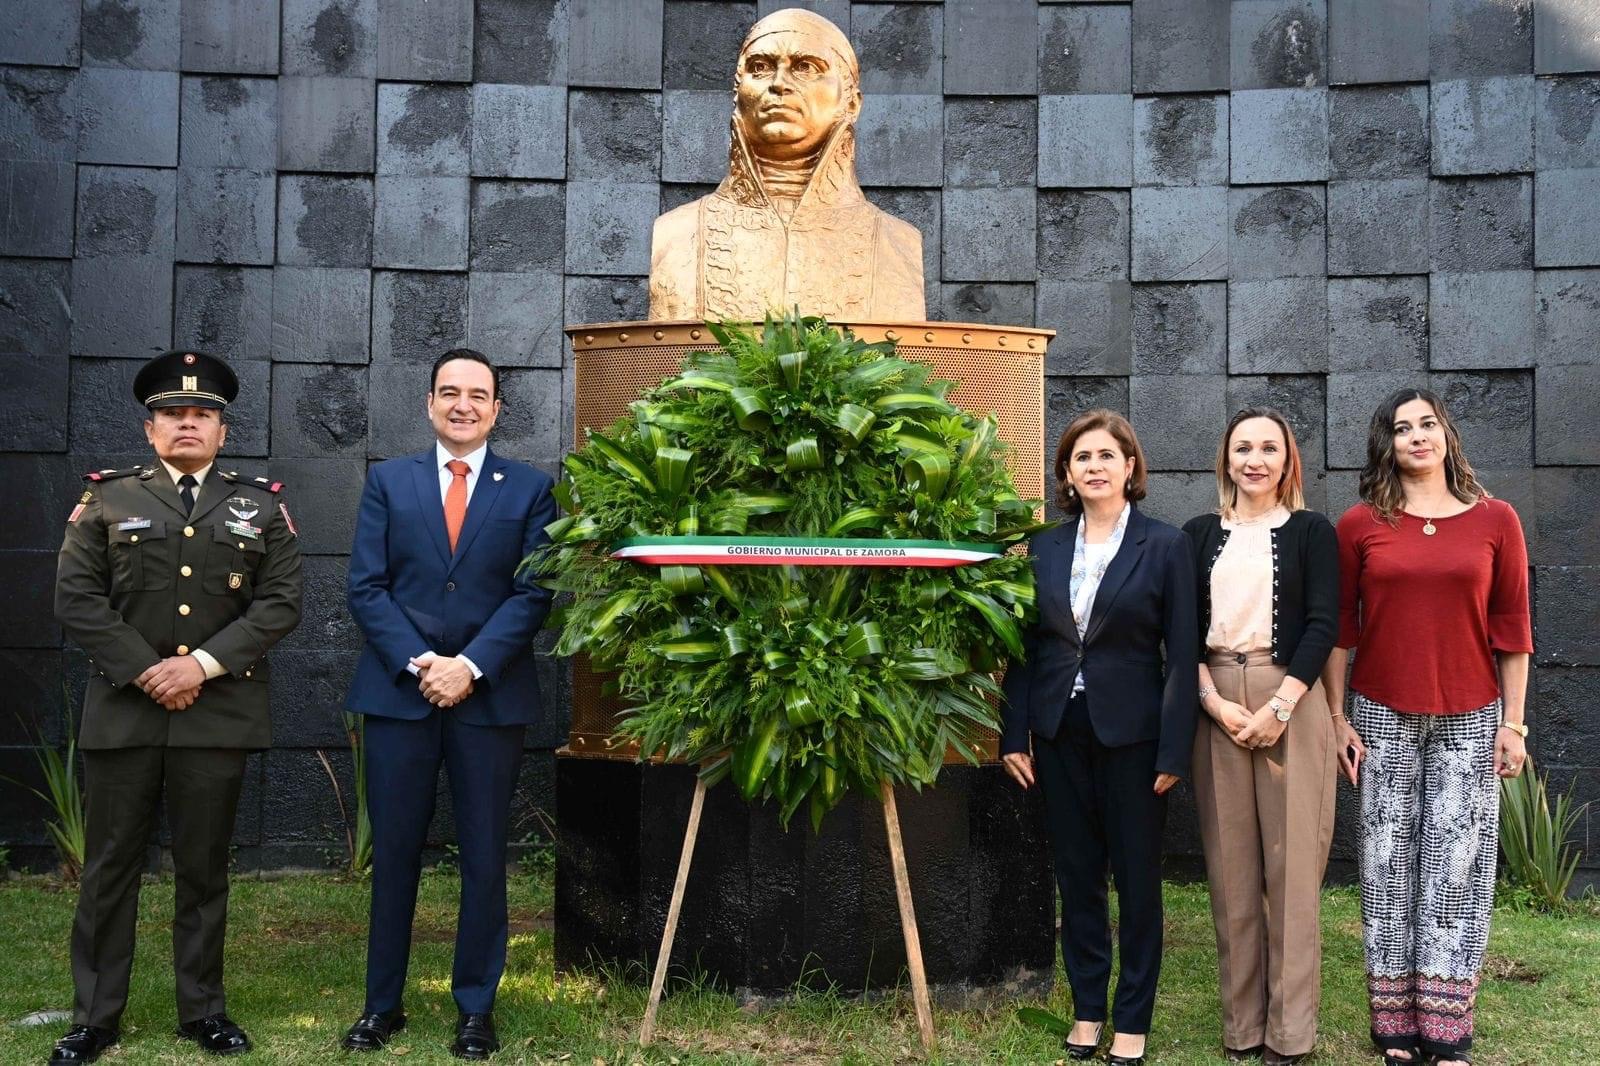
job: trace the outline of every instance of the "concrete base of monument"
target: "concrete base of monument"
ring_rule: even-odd
[[[904,984],[905,955],[881,807],[876,797],[850,794],[814,834],[802,811],[784,831],[772,805],[746,805],[725,781],[708,792],[672,957],[672,976],[699,974],[747,998],[781,995],[803,985],[860,994]],[[1056,933],[1053,885],[1038,790],[1024,795],[996,765],[945,767],[935,789],[897,789],[896,797],[928,980],[942,1003],[965,1003],[995,995],[1038,995],[1049,988],[1053,978]],[[554,950],[559,971],[616,965],[646,983],[659,948],[694,786],[694,770],[684,766],[565,756],[557,760],[557,852]]]

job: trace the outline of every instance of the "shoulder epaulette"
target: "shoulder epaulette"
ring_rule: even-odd
[[[276,494],[282,490],[284,486],[282,482],[277,481],[273,481],[265,477],[256,477],[252,479],[252,483],[266,489],[266,491]]]
[[[98,483],[141,474],[145,468],[136,466],[131,468],[119,469],[105,469],[87,472],[83,476],[84,480],[93,483]]]

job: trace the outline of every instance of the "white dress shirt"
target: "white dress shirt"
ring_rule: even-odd
[[[206,680],[212,680],[228,672],[214,657],[202,648],[197,648],[189,653],[203,668]],[[214,463],[209,463],[192,475],[197,482],[195,490],[196,500],[207,477],[214,467]],[[164,460],[159,461],[176,487],[184,474]]]
[[[486,458],[488,447],[486,442],[472,452],[459,458],[469,466],[466,481],[467,501],[469,505]],[[458,458],[447,450],[442,443],[436,441],[435,458],[440,484],[440,497],[442,506],[455,475],[448,469],[448,464]],[[470,669],[475,680],[483,677],[482,670],[465,655],[455,656]],[[415,676],[420,675],[420,668],[408,663],[407,670]],[[431,649],[425,654],[436,654]]]

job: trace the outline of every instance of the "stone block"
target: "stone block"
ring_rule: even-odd
[[[275,175],[270,172],[204,167],[184,167],[178,171],[176,258],[181,261],[270,266],[274,257],[274,208],[276,200]]]
[[[457,273],[420,273],[379,271],[373,277],[372,362],[415,362],[430,363],[445,351],[466,344],[467,275]]]
[[[1229,161],[1229,97],[1225,95],[1139,97],[1135,101],[1133,174],[1136,185],[1182,185],[1205,186],[1227,184]]]
[[[1014,326],[1029,326],[1035,324],[1035,286],[1026,284],[967,283],[942,285],[938,319],[951,322],[964,322]]]
[[[132,383],[143,361],[85,358],[70,361],[69,410],[96,412],[94,418],[72,419],[68,427],[70,452],[81,461],[73,465],[80,472],[109,466],[112,457],[139,457],[135,461],[148,461],[150,450],[141,426],[148,413],[134,398]]]
[[[1108,5],[1102,6],[1074,5],[1070,6],[1040,6],[1039,11],[1039,91],[1043,94],[1125,94],[1131,92],[1131,17],[1128,7]]]
[[[564,262],[565,204],[562,184],[551,182],[480,182],[474,184],[471,229],[471,266],[473,270],[518,272],[541,271],[560,271]]]
[[[1432,138],[1432,171],[1435,175],[1490,174],[1532,170],[1534,159],[1534,78],[1530,75],[1432,82],[1431,88]]]
[[[279,264],[299,266],[366,267],[372,262],[374,186],[371,178],[281,174],[278,200],[277,255]]]
[[[301,363],[284,363],[272,367],[271,410],[271,431],[274,457],[334,458],[363,459],[367,453],[368,409],[367,366],[323,366]],[[325,495],[319,479],[308,484],[318,486],[315,495]],[[348,551],[347,543],[336,551]]]
[[[403,81],[469,82],[473,80],[473,0],[383,0],[378,4],[376,62],[377,76],[381,79]]]
[[[41,742],[60,747],[66,738],[68,696],[64,682],[67,654],[58,649],[29,651],[9,650],[0,651],[0,660],[12,680],[0,694],[0,743],[9,748],[31,746]],[[13,802],[5,820],[8,841],[17,842],[15,819],[21,812],[20,794],[12,792],[8,798]],[[60,543],[59,517],[51,516],[55,545]],[[44,818],[40,817],[30,828],[43,832]],[[25,752],[13,751],[20,756]]]
[[[1327,185],[1328,207],[1327,269],[1331,275],[1401,274],[1427,272],[1430,261],[1430,186],[1425,178],[1408,179],[1336,181]]]
[[[171,260],[174,250],[176,187],[175,172],[170,170],[99,167],[79,167],[76,228],[76,247],[79,258],[149,257]]]
[[[870,202],[896,217],[916,226],[923,236],[922,247],[926,303],[929,308],[939,306],[941,301],[940,288],[942,246],[941,242],[943,205],[942,192],[936,189],[883,189],[870,187],[864,190]]]
[[[395,175],[379,175],[376,180],[376,204],[373,235],[373,266],[409,269],[466,270],[468,263],[468,234],[470,210],[471,179],[464,177]]]
[[[1539,0],[1534,9],[1534,69],[1536,74],[1594,71],[1597,66],[1596,42],[1600,42],[1600,11],[1585,0]]]
[[[659,190],[655,183],[629,183],[585,180],[568,182],[566,186],[566,273],[612,275],[627,274],[648,275],[652,227],[659,208]]]
[[[1133,183],[1133,97],[1123,94],[1087,94],[1062,96],[1042,96],[1039,101],[1039,186],[1103,187],[1127,186]]]
[[[1217,492],[1214,474],[1199,472],[1156,472],[1149,475],[1147,485],[1147,498],[1139,503],[1140,510],[1148,516],[1180,527],[1194,516],[1217,509]],[[1187,836],[1188,840],[1198,839],[1192,831]]]
[[[377,100],[377,170],[379,174],[465,176],[471,172],[471,92],[467,86],[430,84],[380,83]]]
[[[84,66],[109,66],[157,70],[176,70],[180,61],[181,17],[181,0],[87,0],[82,6],[82,52]]]
[[[333,556],[308,556],[303,559],[303,597],[301,622],[297,628],[280,642],[279,648],[315,649],[324,651],[359,650],[363,644],[362,634],[346,604],[348,566],[346,558]],[[419,401],[407,409],[416,412],[415,419],[428,427]]]
[[[1333,84],[1382,83],[1426,80],[1428,76],[1429,0],[1329,0],[1328,46],[1329,50],[1329,79]]]
[[[187,167],[230,167],[271,171],[278,163],[278,86],[274,79],[219,76],[184,76],[181,87],[180,164]]]
[[[949,162],[942,122],[944,99],[934,95],[880,96],[868,98],[857,126],[857,175],[861,182],[881,186],[939,186],[942,182],[942,159]],[[728,139],[726,93],[702,93],[707,99],[702,122],[705,131],[697,148],[699,181],[715,181],[725,174]],[[1022,161],[1020,150],[1000,164],[1013,169],[1026,164],[1031,182],[1032,155]],[[673,133],[669,117],[669,160],[672,153]],[[673,170],[688,174],[687,166],[679,165]],[[710,150],[720,144],[720,155]],[[720,125],[714,124],[720,113]]]
[[[278,73],[280,46],[280,0],[183,0],[181,7],[181,69],[185,71],[273,75]]]
[[[1108,377],[1073,376],[1045,377],[1045,441],[1047,513],[1060,516],[1054,505],[1055,485],[1052,469],[1056,450],[1061,434],[1077,416],[1097,408],[1109,409],[1127,417],[1129,406],[1129,378],[1124,376]]]
[[[1534,264],[1533,183],[1527,175],[1432,181],[1431,187],[1432,269],[1436,271],[1463,272],[1528,268]],[[1573,219],[1569,210],[1562,223],[1568,223]]]
[[[1231,46],[1231,81],[1233,89],[1304,88],[1327,83],[1327,0],[1241,0],[1232,5],[1230,24]]]
[[[1525,371],[1477,372],[1435,372],[1429,374],[1428,385],[1445,403],[1460,433],[1464,448],[1475,465],[1490,468],[1519,468],[1533,466],[1534,386],[1532,373]],[[1540,419],[1543,423],[1550,412],[1540,410]]]
[[[1533,0],[1432,0],[1429,6],[1430,22],[1430,73],[1434,80],[1526,74],[1533,73]]]
[[[1469,273],[1434,273],[1430,280],[1430,364],[1433,369],[1451,370],[1532,367],[1535,362],[1534,273],[1529,270]]]
[[[508,369],[502,375],[501,393],[504,403],[494,432],[494,448],[500,455],[549,468],[560,461],[562,453],[562,406],[561,373],[559,369]]]
[[[498,366],[522,366],[561,367],[565,341],[562,329],[563,285],[561,275],[552,271],[519,273],[474,272],[470,276],[468,290],[467,345],[487,353]]]
[[[1141,432],[1141,443],[1150,470],[1204,470],[1213,468],[1216,436],[1228,418],[1225,375],[1136,375],[1129,378],[1129,419]]]
[[[472,86],[472,172],[477,175],[524,178],[564,178],[566,173],[566,90],[551,86],[478,84]]]
[[[1205,92],[1227,90],[1230,85],[1230,5],[1227,0],[1138,0],[1131,8],[1132,44],[1132,80],[1134,93]]]
[[[1035,4],[1022,0],[952,0],[944,5],[944,46],[943,91],[949,94],[974,95],[1031,95],[1038,91],[1037,51],[1038,21]]]
[[[628,89],[659,89],[661,84],[664,7],[663,0],[618,0],[610,4],[571,4],[568,15],[568,83],[572,85]]]
[[[77,169],[71,163],[40,160],[0,159],[0,255],[46,257],[70,257],[73,252],[74,202]]]
[[[1600,442],[1593,430],[1595,371],[1591,365],[1540,366],[1535,375],[1538,422],[1535,430],[1537,462],[1542,465],[1600,465]]]
[[[940,95],[942,91],[943,11],[939,5],[912,2],[892,4],[858,3],[851,6],[849,30],[861,67],[861,87],[869,100],[880,94]],[[726,60],[682,59],[676,66],[695,72],[696,88],[725,89],[729,80]],[[699,7],[743,9],[723,4],[668,4],[667,85],[674,84],[673,7],[695,8]],[[749,21],[736,22],[730,46],[720,53],[708,53],[709,57],[735,56]]]
[[[542,86],[563,86],[567,80],[567,50],[568,0],[478,0],[474,22],[475,48],[474,77],[478,83],[503,83]]]
[[[280,266],[273,271],[272,360],[282,362],[366,363],[368,358],[371,284],[368,270],[361,268],[339,268]]]
[[[1041,280],[1037,286],[1035,321],[1057,331],[1057,335],[1050,341],[1046,357],[1046,373],[1052,375],[1116,375],[1129,373],[1131,367],[1132,327],[1131,287],[1127,281],[1067,281]]]
[[[374,169],[375,83],[366,78],[285,77],[278,79],[279,119],[278,166],[285,170],[336,172],[370,172]]]
[[[662,72],[664,89],[719,90],[728,98],[735,57],[747,31],[757,18],[754,3],[709,2],[705,0],[667,0],[664,8]]]
[[[433,446],[435,438],[425,413],[424,404],[430,389],[430,363],[418,362],[373,363],[368,369],[369,459],[383,459],[416,453]],[[499,354],[488,350],[489,357],[499,363]]]
[[[1273,407],[1284,415],[1292,430],[1301,454],[1303,470],[1303,489],[1309,494],[1316,493],[1315,503],[1308,499],[1308,504],[1319,510],[1326,498],[1319,477],[1324,466],[1326,409],[1325,379],[1321,374],[1297,375],[1235,376],[1229,378],[1226,391],[1226,406],[1230,415],[1247,407]],[[1224,422],[1212,431],[1213,455],[1220,440]],[[1348,427],[1336,426],[1335,432],[1348,432]]]
[[[1535,569],[1534,625],[1536,637],[1537,659],[1540,665],[1600,666],[1600,566],[1587,565],[1566,567],[1540,567]]]
[[[1221,283],[1134,286],[1132,297],[1132,373],[1144,375],[1193,375],[1225,373],[1227,366],[1227,286]]]
[[[1324,189],[1321,185],[1301,186],[1239,187],[1229,190],[1229,277],[1237,279],[1324,275],[1327,261]]]
[[[942,192],[942,270],[945,281],[1033,281],[1036,277],[1036,194],[1032,188],[993,188],[969,189],[946,187]]]
[[[181,347],[196,348],[232,361],[270,359],[271,351],[272,270],[260,268],[192,266],[179,266],[175,270],[175,316],[174,343]]]
[[[79,72],[77,82],[77,105],[79,122],[77,155],[79,162],[161,167],[175,167],[178,157],[179,76],[173,72],[85,67]]]
[[[170,255],[112,256],[75,260],[72,272],[72,313],[71,348],[72,354],[147,360],[152,353],[171,348],[173,269]]]
[[[71,262],[29,259],[0,259],[0,351],[36,355],[65,355],[68,349],[71,320]]]
[[[565,280],[564,303],[564,322],[575,324],[587,324],[644,320],[648,318],[648,289],[645,279],[634,277],[570,277]]]
[[[1250,89],[1232,93],[1230,99],[1230,178],[1236,184],[1305,182],[1326,180],[1329,166],[1327,89]]]
[[[269,701],[274,743],[278,749],[292,750],[315,747],[325,749],[330,756],[347,752],[348,740],[342,715],[346,694],[360,654],[350,650],[282,649],[273,655],[274,672]],[[290,505],[296,512],[296,523],[301,529],[301,547],[304,552],[314,522],[297,495]],[[360,495],[361,481],[356,481],[355,494]]]
[[[1226,278],[1228,267],[1228,188],[1218,186],[1205,187],[1135,188],[1132,192],[1131,255],[1132,278],[1136,281],[1163,280],[1201,280]]]
[[[1537,365],[1543,367],[1561,365],[1592,366],[1595,361],[1595,338],[1600,336],[1600,270],[1552,270],[1535,272],[1535,329]]]
[[[1577,667],[1550,667],[1536,671],[1532,680],[1532,701],[1536,709],[1537,746],[1534,752],[1540,766],[1581,765],[1594,759],[1594,753],[1600,750],[1600,670]]]
[[[661,177],[662,125],[662,96],[658,93],[574,90],[568,98],[568,178],[635,182],[654,181]],[[725,157],[721,173],[726,173]]]
[[[691,183],[716,183],[726,174],[729,142],[730,94],[725,90],[667,90],[662,97],[663,119],[661,159],[661,176],[668,181]],[[867,173],[888,151],[899,157],[904,153],[886,148],[882,142],[886,134],[893,136],[896,118],[889,119],[891,128],[880,129],[873,123],[884,115],[886,101],[873,101],[877,106],[869,106],[861,118],[858,170],[863,180],[868,180]],[[937,169],[938,151],[934,150],[932,165]],[[938,130],[936,111],[934,129]]]
[[[56,551],[0,551],[0,568],[16,583],[7,598],[7,609],[0,617],[0,647],[25,648],[58,649],[62,640],[62,631],[54,616],[53,597],[57,555]]]
[[[1426,85],[1339,88],[1329,93],[1329,132],[1330,176],[1334,178],[1376,178],[1426,176],[1430,169],[1429,97]]]
[[[1378,371],[1424,371],[1428,364],[1429,338],[1428,302],[1429,280],[1426,276],[1405,276],[1399,277],[1329,278],[1328,287],[1329,370],[1333,372]]]
[[[281,74],[294,76],[375,77],[377,69],[378,12],[380,0],[282,0],[282,36]]]
[[[81,13],[78,5],[63,3],[58,0],[17,0],[7,6],[5,24],[0,29],[0,63],[65,66],[77,66],[80,62]]]
[[[265,457],[269,453],[271,377],[271,365],[265,361],[240,362],[233,367],[239,381],[239,392],[235,401],[228,406],[225,417],[229,432],[223,450],[224,460],[231,469],[243,458]]]
[[[1586,266],[1600,264],[1600,210],[1595,207],[1600,201],[1600,168],[1540,171],[1535,177],[1534,263],[1542,267]]]
[[[1537,169],[1564,169],[1600,166],[1600,76],[1542,78],[1537,80],[1535,154]],[[1600,66],[1600,54],[1595,63]]]
[[[78,113],[76,71],[24,67],[0,67],[0,158],[74,162],[77,157]]]
[[[1350,373],[1332,372],[1326,378],[1327,412],[1326,425],[1332,428],[1326,446],[1328,468],[1359,469],[1366,463],[1366,430],[1377,407],[1389,395],[1402,388],[1430,387],[1425,376],[1416,372],[1379,370]],[[1336,516],[1340,511],[1332,510],[1330,514]]]
[[[1130,193],[1124,190],[1060,191],[1041,191],[1038,196],[1037,260],[1040,278],[1067,280],[1125,280],[1129,277],[1130,255]]]
[[[1535,565],[1577,565],[1589,563],[1600,556],[1600,513],[1593,505],[1596,491],[1600,491],[1600,470],[1589,468],[1538,467],[1532,475],[1536,504],[1530,512],[1522,512],[1531,560]]]
[[[851,0],[757,0],[756,16],[760,18],[787,8],[802,8],[820,15],[832,22],[848,36],[851,31],[852,4]]]
[[[969,188],[1032,186],[1035,180],[1041,122],[1038,102],[1031,98],[999,97],[975,97],[945,99],[932,114],[936,134],[929,147],[934,151],[932,181],[900,181],[893,184],[951,185]],[[904,120],[894,120],[907,126],[904,136],[914,145],[916,136],[927,142],[927,129],[913,129],[910,115]],[[940,180],[937,131],[942,109],[944,174]],[[925,107],[914,117],[918,126],[926,123],[929,114]],[[918,167],[921,174],[929,173],[925,165]],[[875,178],[873,184],[891,184]],[[892,103],[887,110],[900,106]]]
[[[52,353],[19,353],[0,356],[0,363],[11,382],[14,397],[8,418],[0,427],[0,452],[65,452],[67,445],[69,360],[64,352]],[[60,529],[53,524],[58,516],[50,515],[50,534],[59,542]],[[24,525],[37,513],[32,507],[23,509]],[[27,547],[50,547],[49,537],[42,542],[16,545]],[[33,492],[29,499],[49,499],[49,495]],[[36,464],[44,461],[36,456],[27,458],[27,462]],[[8,543],[0,538],[0,547]],[[63,469],[59,475],[68,476]]]
[[[1230,282],[1228,290],[1229,373],[1268,374],[1327,371],[1326,282],[1321,278],[1282,278]]]

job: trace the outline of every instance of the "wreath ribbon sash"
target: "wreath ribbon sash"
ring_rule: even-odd
[[[950,568],[996,559],[1003,553],[1002,545],[936,540],[892,540],[868,538],[790,537],[653,536],[623,539],[612,546],[611,558],[647,564],[669,566],[702,565],[876,566]]]

